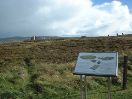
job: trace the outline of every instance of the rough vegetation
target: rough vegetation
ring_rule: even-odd
[[[79,83],[80,85],[79,77],[72,74],[73,69],[79,52],[112,51],[119,51],[119,74],[117,82],[112,78],[113,83],[112,90],[113,99],[132,99],[132,37],[104,37],[102,38],[90,38],[70,39],[58,40],[44,41],[20,42],[12,43],[0,44],[0,99],[79,99]],[[106,84],[107,79],[102,77],[87,77],[88,83],[87,81],[88,91],[87,95],[89,96],[89,99],[106,99],[107,95],[107,82]],[[126,90],[122,90],[121,84],[122,80],[122,72],[123,58],[124,54],[129,56],[128,67],[128,87]]]

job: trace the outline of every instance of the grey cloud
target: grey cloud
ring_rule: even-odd
[[[35,34],[36,35],[57,35],[58,32],[59,35],[59,33],[58,29],[52,29],[52,24],[55,22],[60,21],[58,22],[67,20],[72,17],[73,17],[73,15],[74,9],[77,10],[74,7],[72,11],[71,10],[71,6],[70,8],[67,6],[61,6],[61,8],[57,8],[54,0],[48,1],[50,0],[0,0],[0,35],[1,37],[8,36],[21,35],[21,36],[26,34],[27,35],[31,36]],[[39,13],[39,11],[42,7],[42,11],[44,6],[45,8],[46,6],[50,8],[51,11],[50,12],[47,16],[44,11],[41,13]],[[55,32],[56,34],[54,34]]]
[[[38,28],[40,23],[38,21],[38,24],[35,15],[37,11],[40,6],[39,7],[40,3],[38,1],[30,0],[0,0],[0,31],[1,37],[4,36],[2,37],[9,35],[7,36],[19,35],[23,35],[29,33],[30,35],[34,32],[38,32],[39,29]]]

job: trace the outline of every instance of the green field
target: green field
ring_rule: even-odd
[[[118,81],[112,83],[112,99],[132,99],[132,37],[105,37],[101,38],[67,39],[62,40],[40,41],[30,41],[11,43],[0,44],[0,99],[80,99],[80,81],[79,76],[73,75],[73,69],[75,65],[79,52],[88,52],[117,51],[119,54],[119,72]],[[107,78],[101,77],[96,77],[87,77],[87,81],[88,93],[87,92],[88,99],[107,99]],[[129,58],[128,65],[128,85],[126,90],[122,90],[122,76],[123,56],[127,54]]]

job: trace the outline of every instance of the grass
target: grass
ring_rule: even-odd
[[[95,39],[77,39],[57,41],[48,41],[30,42],[8,43],[4,44],[0,44],[0,99],[80,99],[80,80],[78,76],[72,74],[76,61],[79,52],[108,51],[119,51],[119,78],[118,82],[112,84],[112,99],[132,99],[132,60],[132,55],[131,46],[125,45],[126,44],[131,44],[132,39],[124,38],[116,38],[112,39],[102,38]],[[89,99],[107,99],[107,79],[103,77],[87,77],[87,83],[88,91],[87,95]],[[129,54],[128,77],[128,86],[126,90],[122,90],[122,86],[121,84],[122,78],[122,74],[123,56]],[[70,44],[74,44],[74,46],[69,46]],[[123,49],[127,46],[127,50]]]

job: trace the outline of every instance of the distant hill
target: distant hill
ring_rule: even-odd
[[[20,42],[25,40],[29,40],[31,38],[29,37],[10,37],[6,38],[0,38],[0,43],[4,43],[15,42]]]

